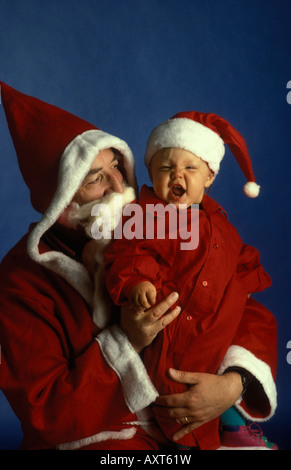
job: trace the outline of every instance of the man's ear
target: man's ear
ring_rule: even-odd
[[[58,223],[66,227],[71,228],[76,228],[78,224],[77,213],[79,206],[80,205],[75,202],[71,202],[61,214],[58,219]]]

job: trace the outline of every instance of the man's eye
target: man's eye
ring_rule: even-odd
[[[98,174],[100,175],[98,175],[93,179],[86,184],[91,185],[98,183],[100,183],[102,178],[102,175]]]
[[[117,169],[119,170],[120,168],[120,164],[118,160],[117,160],[113,162],[112,167],[112,168]]]

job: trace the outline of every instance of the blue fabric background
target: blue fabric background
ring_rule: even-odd
[[[149,181],[142,161],[147,138],[152,128],[178,111],[193,110],[217,113],[225,118],[240,131],[247,141],[257,181],[262,186],[259,198],[250,201],[243,193],[244,177],[229,150],[226,155],[210,194],[220,202],[246,242],[259,248],[263,265],[272,277],[273,285],[266,293],[255,296],[275,314],[278,322],[278,407],[275,417],[263,426],[266,435],[283,449],[291,449],[291,408],[290,404],[291,366],[287,360],[287,344],[291,337],[289,272],[290,268],[290,185],[291,101],[287,85],[291,78],[290,59],[291,37],[290,25],[291,3],[287,0],[110,0],[0,0],[0,79],[19,90],[65,109],[126,140],[134,152],[139,184]],[[0,105],[1,192],[0,259],[27,230],[29,223],[40,218],[31,208],[28,191],[22,181],[3,111]],[[17,449],[21,440],[20,425],[4,397],[0,394],[0,449]]]

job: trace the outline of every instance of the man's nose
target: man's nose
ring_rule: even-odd
[[[104,194],[110,194],[114,192],[121,193],[125,192],[124,191],[124,186],[123,181],[121,178],[111,174],[112,175],[108,175],[107,180],[107,186],[105,190]]]

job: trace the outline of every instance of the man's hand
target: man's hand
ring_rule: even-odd
[[[128,338],[135,350],[139,353],[152,342],[159,332],[175,319],[179,314],[181,310],[179,306],[177,306],[171,311],[168,310],[174,305],[178,298],[178,293],[172,293],[159,303],[148,310],[142,309],[143,308],[137,309],[135,307],[127,305],[122,307],[121,312],[120,326]]]
[[[156,399],[155,414],[166,417],[171,417],[184,426],[174,434],[173,438],[176,442],[190,432],[209,421],[219,416],[225,411],[233,405],[242,393],[242,385],[240,375],[235,372],[230,372],[220,376],[214,374],[185,372],[173,369],[169,369],[169,373],[171,378],[177,382],[189,385],[189,388],[184,392],[177,394],[160,396]]]

